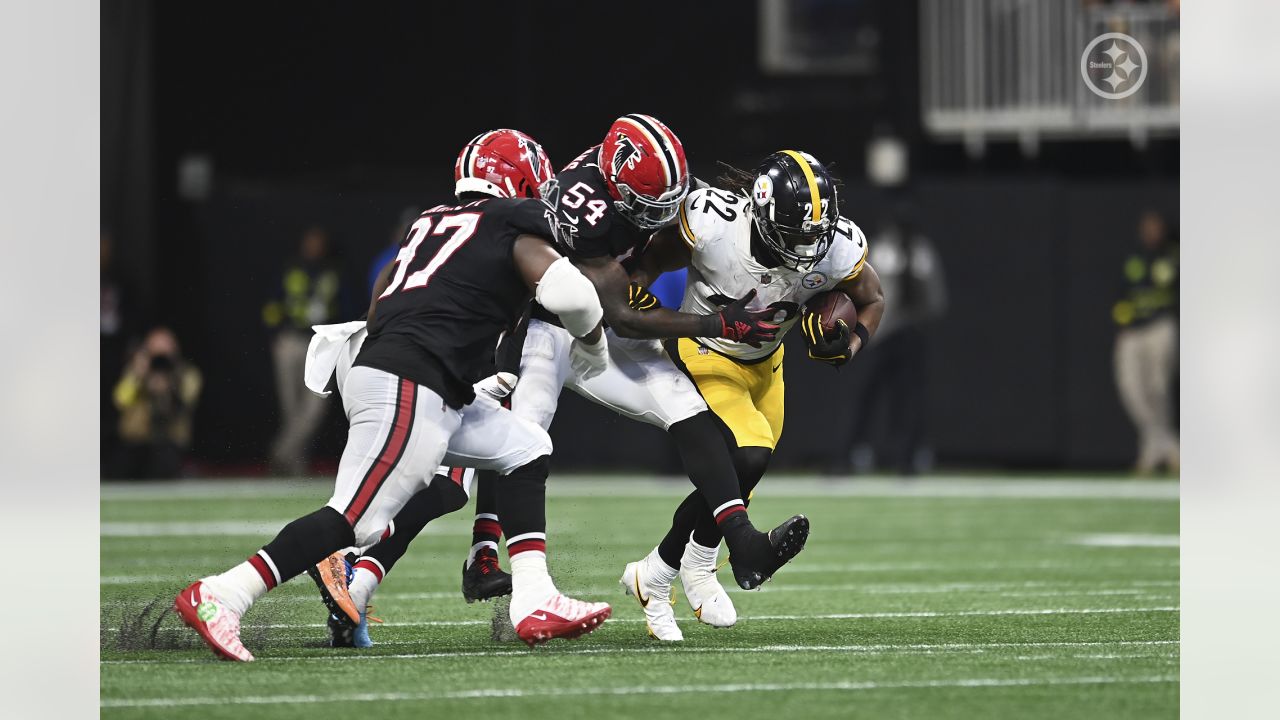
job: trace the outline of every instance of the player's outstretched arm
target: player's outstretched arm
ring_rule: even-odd
[[[868,263],[864,263],[862,270],[854,277],[837,286],[853,303],[857,311],[858,325],[864,326],[867,339],[874,335],[879,325],[885,309],[884,297],[879,277],[873,267]],[[851,355],[857,353],[865,343],[859,333],[852,331],[849,343]]]
[[[754,297],[754,291],[726,306],[717,313],[705,315],[688,314],[660,308],[641,311],[631,307],[628,301],[628,289],[631,278],[616,260],[606,257],[580,259],[577,264],[596,289],[601,301],[605,319],[619,336],[628,338],[661,339],[674,338],[721,337],[755,346],[775,338],[778,327],[772,320],[775,310],[750,311],[745,308]]]

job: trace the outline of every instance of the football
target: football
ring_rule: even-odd
[[[810,299],[805,305],[805,311],[820,314],[824,335],[829,335],[837,330],[837,320],[844,320],[851,330],[857,322],[857,311],[855,306],[845,293],[837,290],[825,292],[817,295]]]

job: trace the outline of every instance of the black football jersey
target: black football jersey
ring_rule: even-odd
[[[355,362],[406,378],[437,392],[451,407],[459,408],[475,399],[471,384],[492,372],[495,348],[501,332],[515,326],[531,297],[512,256],[517,235],[531,234],[555,241],[554,211],[540,200],[494,198],[456,206],[441,206],[425,211],[411,227],[398,253],[393,278],[377,301],[368,337]]]
[[[642,249],[652,232],[641,229],[622,216],[614,207],[614,201],[608,191],[604,176],[598,164],[599,146],[595,146],[582,154],[556,176],[559,194],[555,205],[563,230],[562,245],[572,258],[628,257]]]

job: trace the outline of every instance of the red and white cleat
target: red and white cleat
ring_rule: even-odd
[[[570,598],[560,593],[555,593],[515,624],[516,634],[531,647],[539,643],[555,638],[573,639],[591,632],[600,626],[611,614],[611,607],[606,603],[589,603]]]
[[[243,645],[240,638],[240,617],[207,589],[202,581],[196,581],[177,596],[174,603],[174,609],[183,622],[197,632],[211,649],[221,658],[245,662],[253,661],[254,657]]]

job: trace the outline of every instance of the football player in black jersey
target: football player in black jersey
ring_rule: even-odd
[[[247,560],[225,572],[195,581],[175,597],[175,612],[223,659],[254,660],[239,638],[240,618],[259,597],[342,547],[373,545],[408,499],[430,480],[443,459],[451,465],[495,470],[504,476],[498,499],[507,529],[513,579],[510,617],[518,635],[530,645],[555,637],[575,637],[597,628],[611,613],[608,604],[581,602],[559,593],[546,569],[545,488],[551,443],[544,430],[473,391],[472,382],[486,370],[500,333],[520,316],[531,295],[560,318],[573,338],[570,363],[574,375],[595,376],[608,367],[608,349],[601,325],[602,308],[591,282],[554,248],[558,222],[551,207],[535,198],[541,148],[524,136],[527,153],[518,163],[492,170],[490,179],[515,196],[437,206],[423,213],[411,228],[396,259],[380,276],[368,313],[368,335],[352,366],[337,382],[350,425],[332,497],[325,506],[286,525],[275,538]]]

